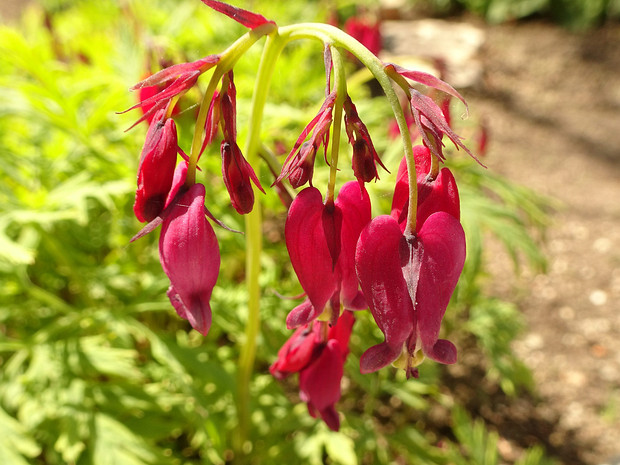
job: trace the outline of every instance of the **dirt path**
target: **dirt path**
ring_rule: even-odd
[[[541,395],[536,414],[552,425],[547,440],[550,448],[565,451],[559,454],[565,463],[599,464],[620,455],[620,80],[620,25],[616,24],[587,35],[575,35],[547,24],[525,23],[486,28],[487,38],[483,53],[484,84],[478,89],[467,92],[470,106],[489,121],[492,142],[486,162],[490,168],[522,184],[560,200],[562,206],[552,217],[546,248],[550,268],[546,275],[528,276],[506,282],[513,270],[508,260],[493,260],[494,291],[517,303],[526,316],[530,327],[514,349],[533,371]]]

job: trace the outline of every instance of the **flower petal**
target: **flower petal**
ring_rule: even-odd
[[[371,205],[369,196],[365,189],[362,190],[357,182],[349,181],[342,186],[335,201],[336,208],[342,212],[341,245],[340,254],[338,260],[338,268],[340,272],[341,284],[341,300],[346,308],[351,308],[355,309],[366,308],[365,302],[360,300],[359,285],[355,267],[355,255],[358,240],[362,230],[371,221]]]
[[[299,383],[300,387],[300,398],[308,404],[310,413],[313,414],[316,409],[329,428],[335,431],[339,430],[339,419],[333,405],[340,399],[341,393],[340,385],[343,373],[344,358],[338,340],[332,339],[327,344],[316,361],[315,361],[300,373]]]
[[[391,362],[390,357],[397,357],[404,343],[413,330],[413,307],[406,281],[403,274],[400,249],[403,236],[396,220],[387,214],[374,218],[362,231],[356,248],[356,269],[362,291],[377,324],[385,336],[385,346],[373,348],[365,357],[367,361],[365,367],[373,371]],[[368,362],[380,358],[380,363]]]
[[[250,29],[253,29],[263,24],[268,23],[275,24],[275,22],[268,20],[261,15],[215,0],[202,0],[203,3],[214,10],[227,16],[244,26]]]
[[[321,312],[337,288],[336,276],[326,238],[322,218],[324,207],[320,192],[315,187],[308,187],[299,193],[290,207],[285,226],[285,239],[291,262],[302,287],[306,293],[311,304],[317,312]]]
[[[204,207],[205,187],[201,184],[194,184],[186,193],[174,201],[170,212],[163,221],[159,244],[160,260],[163,268],[172,283],[168,294],[173,305],[180,315],[186,317],[195,329],[206,335],[211,321],[211,312],[209,300],[219,272],[220,262],[219,246],[213,229],[205,216]]]
[[[454,363],[456,359],[456,350],[452,344],[447,341],[438,340],[441,322],[452,294],[456,286],[465,261],[465,236],[459,221],[451,215],[445,212],[437,212],[428,217],[418,235],[424,246],[424,255],[422,259],[422,268],[418,284],[416,310],[417,318],[417,331],[424,353],[431,358],[442,363]]]

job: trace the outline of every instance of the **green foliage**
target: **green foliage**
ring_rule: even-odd
[[[234,402],[238,351],[246,321],[243,236],[217,229],[224,262],[212,300],[214,323],[205,339],[176,316],[165,296],[168,282],[157,261],[157,232],[130,244],[140,226],[132,215],[135,170],[145,131],[143,124],[126,133],[137,114],[116,114],[135,102],[127,90],[149,68],[158,69],[161,61],[185,61],[222,50],[244,30],[212,13],[199,2],[123,1],[47,2],[52,26],[45,28],[43,11],[33,7],[18,28],[0,27],[0,272],[0,462],[14,464],[219,464],[231,459],[231,433],[236,426]],[[289,333],[283,323],[292,303],[277,296],[300,294],[282,243],[283,208],[271,190],[265,198],[265,243],[261,332],[256,371],[252,384],[252,463],[300,462],[321,464],[474,463],[498,437],[459,412],[448,435],[429,428],[428,412],[450,396],[441,382],[443,368],[430,362],[422,366],[419,380],[408,380],[389,369],[363,377],[358,370],[359,354],[382,336],[366,312],[358,313],[340,406],[344,413],[342,430],[336,434],[311,417],[297,396],[295,382],[276,383],[266,370]],[[523,325],[515,307],[484,296],[480,291],[485,272],[484,237],[507,238],[506,250],[516,260],[540,267],[544,261],[531,230],[545,225],[540,198],[458,158],[453,167],[458,173],[470,259],[446,319],[446,330],[455,338],[473,335],[484,353],[491,377],[509,394],[530,383],[526,369],[510,353],[509,345]],[[262,131],[265,144],[290,146],[317,107],[324,91],[321,47],[294,45],[286,50],[276,71]],[[352,85],[350,91],[392,173],[372,187],[374,209],[386,211],[400,154],[387,137],[388,104],[369,98],[365,87]],[[221,178],[217,151],[210,148],[201,161],[200,179],[209,186],[209,209],[231,227],[241,229],[244,221],[231,210]],[[235,69],[239,98],[239,129],[243,139],[259,48],[245,56]],[[255,9],[284,23],[316,19],[316,3],[295,1],[280,5],[275,2],[254,2]],[[182,113],[177,117],[181,147],[189,144],[196,92],[181,100]],[[544,464],[540,449],[533,449],[521,465]],[[461,446],[467,450],[468,463],[454,459]],[[343,178],[351,175],[344,144]],[[270,180],[268,169],[261,167],[260,178]],[[317,184],[327,175],[317,170]]]
[[[608,19],[620,19],[620,2],[616,0],[426,0],[421,2],[430,6],[437,12],[451,11],[457,8],[462,8],[481,16],[491,23],[498,23],[530,17],[536,15],[547,17],[569,28],[580,30],[598,26]]]

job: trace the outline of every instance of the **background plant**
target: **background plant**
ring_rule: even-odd
[[[131,213],[135,173],[144,127],[124,134],[133,117],[115,113],[134,104],[126,90],[160,60],[187,61],[224,48],[244,32],[242,28],[211,13],[198,2],[97,2],[86,0],[78,3],[50,2],[45,9],[30,9],[19,28],[0,28],[0,169],[4,181],[0,186],[0,362],[0,462],[5,463],[94,464],[223,463],[231,458],[230,434],[235,426],[234,392],[237,352],[246,319],[242,236],[217,230],[225,262],[213,297],[214,325],[205,339],[174,315],[164,294],[168,284],[157,261],[155,237],[128,243],[139,228]],[[256,373],[251,382],[253,463],[297,460],[306,463],[389,463],[399,460],[433,463],[498,463],[493,446],[498,437],[457,407],[443,428],[433,428],[426,414],[435,407],[451,410],[454,401],[449,385],[443,385],[444,367],[426,364],[419,380],[407,380],[387,369],[372,376],[360,376],[357,358],[369,340],[381,339],[368,314],[358,320],[354,334],[340,409],[345,412],[342,430],[336,434],[308,417],[304,404],[290,403],[296,396],[295,386],[276,384],[267,369],[287,335],[282,322],[290,306],[273,291],[294,295],[300,292],[282,245],[283,210],[274,192],[265,199],[265,249],[261,279],[263,316]],[[523,324],[515,307],[482,294],[485,268],[484,241],[488,235],[510,238],[505,245],[516,260],[525,257],[533,267],[544,263],[531,232],[544,225],[544,203],[531,192],[513,185],[454,155],[452,167],[460,178],[464,225],[468,238],[468,262],[446,320],[452,338],[479,347],[490,376],[510,395],[532,384],[526,368],[511,354],[509,345]],[[269,147],[290,146],[323,95],[322,50],[314,43],[288,47],[275,73],[263,127],[263,141]],[[399,154],[389,143],[385,123],[391,111],[385,102],[371,99],[365,85],[349,86],[391,174],[372,186],[373,205],[387,212]],[[204,155],[201,174],[213,190],[213,214],[239,230],[241,217],[231,212],[219,175],[219,157]],[[243,134],[259,50],[253,48],[236,66],[240,138]],[[282,6],[255,1],[252,8],[279,22],[318,20],[316,3],[294,1]],[[194,109],[184,101],[178,120],[182,147],[189,145]],[[522,457],[523,464],[548,463],[537,447]]]

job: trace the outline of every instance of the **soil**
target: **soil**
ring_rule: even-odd
[[[496,26],[478,25],[486,31],[486,40],[480,55],[484,76],[481,84],[464,92],[474,113],[485,116],[490,132],[490,145],[485,161],[489,169],[560,202],[553,213],[544,246],[549,266],[545,275],[526,271],[515,278],[511,260],[499,250],[490,249],[491,292],[517,304],[527,319],[528,329],[514,345],[514,350],[533,372],[537,387],[537,395],[512,401],[496,394],[497,406],[478,409],[481,416],[497,427],[501,437],[499,451],[509,461],[516,449],[541,440],[550,453],[565,464],[587,464],[620,463],[620,219],[620,24],[609,24],[594,32],[575,34],[542,21]]]

